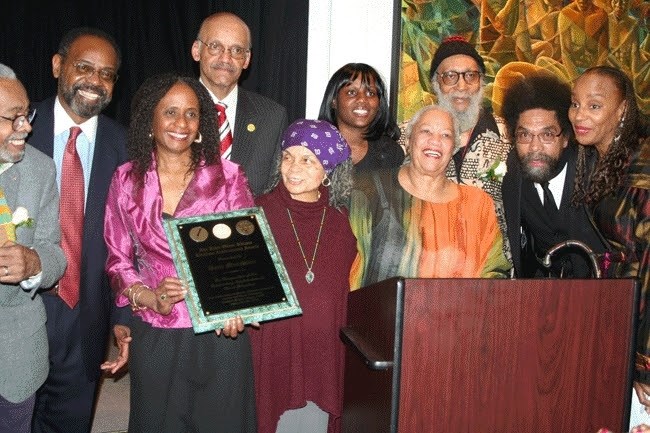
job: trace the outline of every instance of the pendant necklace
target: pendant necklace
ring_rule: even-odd
[[[310,265],[308,264],[307,259],[300,240],[292,218],[290,210],[287,207],[287,213],[296,239],[301,253],[307,269],[305,276],[305,280],[310,284],[314,281],[315,276],[312,270],[314,263],[321,235],[325,217],[326,211],[326,207],[324,207],[319,229],[314,250]]]
[[[175,189],[178,191],[173,195],[176,195],[179,201],[182,198],[193,175],[193,174],[186,173],[183,178],[180,189],[176,187]],[[166,183],[171,186],[173,183],[174,185],[173,178],[168,174],[166,173],[162,176],[166,179]]]

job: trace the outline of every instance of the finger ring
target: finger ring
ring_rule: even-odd
[[[164,301],[167,299],[167,295],[165,294],[161,294],[160,297],[161,300]]]
[[[4,276],[8,276],[9,275],[9,271],[8,266],[4,265],[6,266],[3,266],[4,270]]]

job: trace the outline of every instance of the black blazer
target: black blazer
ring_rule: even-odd
[[[508,156],[507,163],[508,170],[503,180],[502,191],[508,238],[510,242],[516,277],[527,277],[531,269],[538,267],[531,246],[531,239],[535,239],[535,233],[522,233],[522,188],[534,188],[531,181],[524,179],[516,150],[514,147]],[[588,245],[596,252],[603,252],[606,248],[600,235],[591,222],[584,206],[574,207],[570,204],[573,193],[576,169],[577,151],[577,145],[570,142],[565,152],[569,152],[567,156],[567,169],[561,204],[559,209],[561,229],[569,234],[566,238],[558,239],[558,242],[570,239],[580,240]],[[540,200],[537,214],[541,219],[545,219],[542,204]]]
[[[110,328],[116,323],[128,324],[132,312],[127,308],[117,308],[104,270],[108,251],[103,238],[104,226],[105,202],[112,175],[117,167],[126,160],[126,128],[106,116],[99,114],[98,123],[89,189],[87,194],[83,233],[81,277],[79,306],[80,310],[82,352],[88,378],[94,380],[100,373],[99,365],[104,361]],[[53,156],[54,106],[55,96],[35,105],[37,113],[29,143],[49,156]]]
[[[237,109],[232,148],[231,160],[241,165],[248,179],[251,190],[255,196],[261,195],[268,186],[269,178],[279,157],[281,136],[287,126],[287,113],[284,107],[268,98],[239,87],[238,94]]]

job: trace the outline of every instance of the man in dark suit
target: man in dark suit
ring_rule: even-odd
[[[543,258],[551,247],[566,240],[577,240],[586,244],[596,253],[604,252],[605,246],[584,205],[572,203],[577,157],[577,146],[572,140],[572,128],[568,118],[568,111],[571,101],[570,86],[549,74],[543,72],[522,78],[506,90],[502,109],[510,135],[516,145],[507,159],[508,170],[503,181],[503,201],[516,277],[530,277],[548,275],[548,270],[541,266],[539,259]],[[582,249],[573,247],[560,250],[553,257],[551,276],[573,278],[589,277],[593,271],[589,257]]]
[[[0,63],[0,354],[0,432],[27,433],[31,431],[31,421],[36,391],[46,378],[49,366],[48,357],[45,308],[37,289],[51,286],[62,276],[66,265],[65,257],[59,245],[60,231],[58,220],[58,196],[55,179],[55,169],[53,161],[41,152],[26,144],[26,138],[31,129],[30,123],[33,119],[33,111],[29,110],[29,100],[23,86],[9,67]],[[25,218],[12,218],[11,211],[16,217],[22,210]],[[31,218],[32,224],[19,224]]]
[[[50,347],[50,372],[45,384],[38,390],[33,423],[33,432],[89,432],[101,365],[105,356],[110,324],[129,324],[130,310],[116,308],[104,270],[107,253],[103,237],[105,200],[112,175],[116,167],[126,159],[125,145],[126,133],[125,128],[100,113],[110,102],[120,63],[120,51],[112,37],[101,31],[90,28],[72,29],[61,41],[58,51],[52,58],[53,75],[58,81],[57,95],[36,105],[39,115],[29,142],[54,159],[58,171],[57,180],[61,193],[72,188],[70,177],[61,174],[66,155],[66,145],[74,130],[82,129],[76,140],[76,148],[83,170],[85,209],[82,216],[83,224],[80,253],[76,254],[62,243],[68,262],[67,274],[76,265],[79,270],[77,279],[78,297],[74,302],[59,292],[58,285],[43,294],[47,315],[47,328]],[[65,239],[64,217],[67,210],[61,206],[62,231]],[[128,328],[118,325],[118,330]]]
[[[221,103],[225,105],[226,118],[229,124],[235,126],[232,130],[232,150],[228,158],[241,165],[247,176],[252,192],[256,195],[260,195],[268,187],[269,177],[280,154],[280,137],[287,125],[287,113],[285,108],[266,97],[246,90],[238,86],[238,81],[243,70],[248,68],[251,56],[251,39],[249,27],[236,15],[222,12],[211,15],[204,20],[191,49],[192,58],[199,63],[200,73],[200,80],[210,93],[215,103]]]

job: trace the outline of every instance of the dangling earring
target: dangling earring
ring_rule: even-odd
[[[627,108],[628,107],[625,107],[622,114],[618,124],[616,134],[613,140],[615,144],[618,144],[622,135]]]
[[[196,143],[201,143],[202,141],[202,136],[200,132],[199,131],[198,136],[194,141]]]
[[[621,138],[624,125],[625,115],[624,113],[618,124],[616,134],[613,140],[614,144],[618,144]]]
[[[327,175],[326,174],[321,183],[325,187],[329,187],[331,185],[331,181]]]

